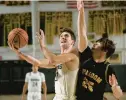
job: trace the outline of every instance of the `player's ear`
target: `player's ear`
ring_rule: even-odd
[[[75,43],[74,39],[73,41],[72,39],[71,45],[74,45]]]

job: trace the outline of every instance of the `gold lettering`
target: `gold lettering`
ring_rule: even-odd
[[[100,83],[102,80],[99,76],[96,81],[98,82],[96,83]]]
[[[91,77],[92,72],[90,72],[89,71],[88,76]]]
[[[88,72],[90,71],[86,70],[85,75],[88,75]]]
[[[90,81],[85,77],[84,78],[82,84],[82,86],[86,89],[87,89],[91,92],[93,92],[93,89],[94,83]]]
[[[93,87],[92,86],[88,86],[89,91],[93,92]]]
[[[83,81],[82,84],[83,87],[87,89],[87,86],[85,81]]]
[[[103,80],[99,77],[97,77],[99,76],[94,74],[96,73],[93,73],[85,69],[83,69],[82,72],[82,74],[86,74],[84,75],[88,76],[94,80],[98,83],[99,83]]]
[[[97,80],[98,76],[99,75],[95,75],[94,78],[94,80]]]

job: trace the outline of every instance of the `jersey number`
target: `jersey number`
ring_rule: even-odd
[[[32,86],[35,87],[37,87],[37,82],[33,82]]]

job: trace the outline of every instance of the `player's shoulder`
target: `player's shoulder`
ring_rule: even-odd
[[[111,68],[111,65],[107,60],[104,64],[105,67],[108,68],[106,67]]]
[[[42,76],[44,76],[44,73],[43,72],[39,72],[38,70],[38,73]]]
[[[107,61],[104,65],[106,69],[106,71],[111,73],[115,71],[114,70],[110,63],[108,62]]]
[[[71,48],[73,49],[69,52],[77,56],[79,56],[79,52],[77,48],[73,47],[75,48]]]
[[[26,75],[26,76],[30,76],[31,74],[31,72],[27,72]]]

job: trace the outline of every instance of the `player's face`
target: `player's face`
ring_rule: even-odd
[[[69,46],[74,44],[74,39],[73,41],[71,35],[67,32],[63,32],[60,36],[60,46]]]
[[[38,67],[34,66],[33,65],[32,70],[33,72],[37,72],[38,71]]]
[[[92,51],[96,51],[100,52],[102,47],[102,44],[100,42],[96,42],[93,44]]]

